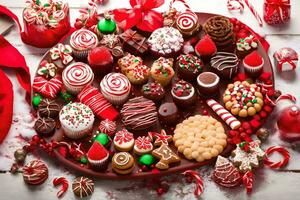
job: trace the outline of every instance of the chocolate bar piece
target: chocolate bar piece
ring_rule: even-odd
[[[148,46],[146,42],[147,40],[145,37],[135,31],[129,29],[120,35],[120,37],[123,43],[124,49],[130,53],[135,54],[133,55],[143,56],[148,50]]]

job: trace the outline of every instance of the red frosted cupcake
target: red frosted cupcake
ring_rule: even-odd
[[[215,44],[211,38],[207,35],[206,35],[196,44],[195,48],[195,52],[202,60],[206,62],[209,61],[212,56],[217,52],[217,48]]]
[[[109,160],[109,153],[107,149],[97,141],[95,141],[88,151],[87,156],[89,163],[93,169],[98,170],[105,170],[107,167]]]
[[[257,77],[261,74],[263,70],[264,60],[260,54],[259,55],[258,51],[253,51],[253,52],[246,56],[243,61],[244,69],[247,74],[252,77]]]
[[[104,75],[112,71],[113,63],[113,57],[109,49],[105,47],[96,47],[91,50],[88,55],[88,62],[92,69],[94,73]]]

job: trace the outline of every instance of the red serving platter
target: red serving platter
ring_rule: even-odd
[[[71,158],[63,157],[56,149],[54,152],[56,156],[55,156],[60,162],[62,164],[69,168],[77,171],[82,174],[96,178],[116,180],[133,179],[138,179],[159,177],[175,173],[184,171],[189,169],[198,168],[202,166],[209,165],[214,163],[216,158],[202,162],[198,162],[185,159],[183,155],[179,154],[181,161],[180,163],[175,165],[171,165],[168,170],[161,170],[155,173],[151,171],[141,172],[140,168],[137,162],[138,158],[132,151],[132,155],[134,156],[136,164],[133,173],[126,175],[119,175],[113,172],[110,163],[106,171],[100,172],[94,171],[87,166],[76,161]],[[189,116],[196,114],[201,114],[204,109],[208,111],[210,115],[220,121],[224,126],[225,130],[228,130],[229,128],[206,104],[200,96],[195,106],[180,111],[181,117],[178,123]],[[264,58],[265,62],[263,67],[265,72],[271,72],[273,81],[274,83],[274,76],[271,62],[266,51],[262,47],[260,43],[258,50],[262,56]],[[220,87],[220,94],[214,99],[222,103],[221,97],[223,93],[226,88],[227,84],[231,82],[230,80],[222,80]],[[217,15],[214,14],[201,13],[197,13],[199,21],[202,25],[209,18]],[[52,139],[59,141],[66,141],[69,140],[63,137],[63,132],[61,129],[57,129]],[[159,123],[151,128],[151,131],[158,131],[162,128],[166,129],[167,132],[170,133],[174,127],[161,127]],[[228,144],[224,150],[221,155],[227,156],[230,154],[234,147],[233,145]],[[132,97],[141,95],[140,88],[141,90],[141,86],[134,86],[133,93]],[[144,61],[150,67],[155,58],[150,56],[145,56]],[[84,140],[84,146],[86,151],[91,144],[89,137],[88,139]],[[99,83],[102,77],[96,77],[93,85],[99,88]],[[141,132],[133,132],[136,137],[140,135],[146,135],[149,130]],[[49,52],[46,52],[42,60],[50,60]],[[171,95],[167,94],[164,102],[172,101]],[[93,134],[96,131],[100,120],[97,120],[94,125],[94,129]],[[171,142],[170,147],[176,152],[176,148]],[[120,128],[121,124],[119,118],[118,123],[118,128]],[[65,43],[67,44],[70,38],[66,38]],[[170,88],[166,88],[166,91],[170,92]],[[240,119],[242,122],[248,119]],[[113,149],[112,144],[110,149]],[[59,102],[63,105],[62,101]]]

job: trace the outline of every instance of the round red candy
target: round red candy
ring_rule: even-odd
[[[88,55],[88,62],[92,69],[95,73],[103,74],[103,75],[108,73],[112,70],[113,62],[113,57],[109,49],[105,47],[96,47],[91,50]]]

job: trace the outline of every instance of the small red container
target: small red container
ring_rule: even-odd
[[[271,25],[287,23],[290,19],[291,11],[291,7],[290,0],[265,0],[264,2],[263,13],[264,19],[267,24]]]

